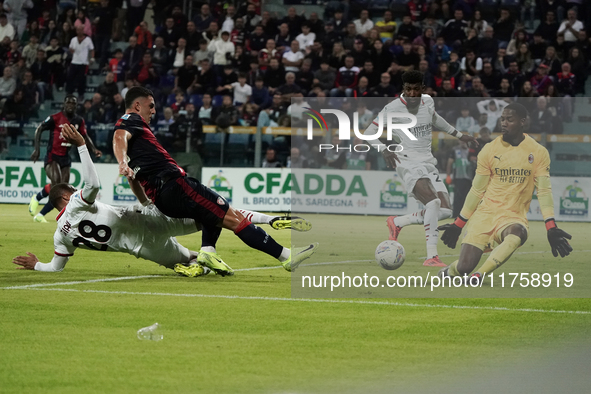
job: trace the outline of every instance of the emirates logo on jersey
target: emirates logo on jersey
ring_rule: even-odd
[[[530,153],[530,155],[528,157],[528,161],[531,165],[534,161],[534,157],[532,153]]]

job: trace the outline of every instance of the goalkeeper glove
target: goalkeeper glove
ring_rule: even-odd
[[[570,254],[573,249],[570,245],[568,240],[573,239],[571,235],[562,230],[557,227],[554,219],[548,219],[546,222],[547,235],[552,251],[553,256],[557,257],[559,253],[562,258]]]
[[[438,230],[444,231],[440,238],[446,246],[453,249],[456,247],[457,241],[467,221],[461,215],[456,218],[455,223],[446,224],[438,227]]]

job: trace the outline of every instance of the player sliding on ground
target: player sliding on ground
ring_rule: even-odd
[[[445,265],[438,256],[437,248],[438,238],[438,221],[452,217],[452,211],[448,193],[436,167],[437,161],[431,153],[432,131],[433,126],[446,132],[464,142],[477,145],[476,139],[468,135],[464,135],[452,126],[435,111],[433,97],[423,94],[425,87],[423,80],[423,74],[418,71],[409,71],[402,74],[403,86],[403,95],[386,105],[380,113],[385,123],[387,112],[409,113],[415,115],[417,119],[416,125],[408,129],[418,140],[411,140],[406,134],[399,130],[393,132],[400,138],[403,149],[399,154],[382,149],[387,165],[395,170],[402,179],[409,196],[413,197],[425,205],[425,209],[414,213],[402,216],[392,216],[387,219],[387,223],[390,233],[389,240],[397,240],[403,227],[413,224],[423,224],[426,235],[427,257],[423,265],[433,267],[441,267]],[[375,135],[378,129],[379,122],[377,117],[363,134]]]
[[[125,96],[126,112],[116,123],[113,141],[114,153],[119,164],[119,173],[128,177],[133,192],[137,194],[138,184],[133,180],[138,180],[147,195],[161,212],[170,217],[179,218],[191,218],[202,224],[202,243],[197,261],[220,275],[232,275],[233,271],[217,254],[215,246],[223,228],[233,231],[244,243],[253,248],[262,251],[279,260],[287,271],[292,271],[304,260],[310,257],[315,251],[317,244],[312,244],[292,251],[280,245],[262,229],[255,226],[237,210],[231,207],[225,199],[193,178],[188,177],[156,139],[149,126],[150,118],[156,113],[153,93],[144,87],[132,87]]]
[[[99,158],[103,155],[94,145],[92,140],[87,136],[84,119],[76,114],[77,98],[71,94],[65,97],[62,111],[53,115],[49,116],[40,124],[35,133],[35,147],[30,159],[35,162],[39,159],[40,153],[40,146],[42,131],[49,130],[50,132],[45,159],[45,172],[52,183],[44,186],[42,190],[36,195],[31,198],[29,205],[29,213],[33,216],[35,222],[46,223],[45,215],[54,208],[51,202],[47,203],[37,215],[36,213],[40,200],[48,196],[50,191],[51,186],[61,183],[69,183],[70,174],[71,160],[69,154],[71,144],[66,141],[61,132],[65,124],[72,125],[81,133],[91,151]]]
[[[12,261],[23,269],[51,272],[62,271],[68,260],[74,253],[77,247],[101,251],[114,251],[123,252],[152,261],[186,276],[200,276],[208,273],[210,269],[196,264],[197,252],[191,251],[177,242],[175,236],[190,234],[200,230],[200,224],[191,219],[175,219],[167,217],[151,204],[125,207],[114,207],[95,200],[100,188],[99,179],[82,136],[72,126],[64,125],[62,132],[65,140],[77,146],[83,169],[84,188],[78,192],[68,184],[61,183],[51,189],[49,197],[54,206],[61,211],[57,218],[58,226],[54,235],[55,255],[50,263],[41,263],[33,253],[16,257]],[[268,224],[277,229],[292,228],[304,232],[311,228],[311,224],[300,218],[292,221],[289,217],[275,217],[255,212],[242,210],[255,223]],[[150,202],[144,194],[140,196],[141,202]]]
[[[483,274],[489,274],[507,261],[518,247],[524,244],[528,235],[528,222],[526,217],[532,198],[534,187],[537,188],[537,195],[546,226],[548,239],[554,256],[566,257],[573,250],[567,240],[572,236],[557,227],[554,218],[554,208],[549,171],[550,159],[547,149],[523,132],[528,113],[524,106],[518,103],[513,103],[505,107],[500,118],[502,137],[486,145],[478,155],[477,168],[473,183],[460,214],[453,224],[447,224],[440,227],[444,232],[441,237],[445,245],[455,248],[459,236],[468,219],[467,233],[463,240],[459,259],[439,271],[440,276],[461,276],[471,273],[477,266],[485,248],[494,241],[499,243],[479,269],[472,276],[482,280]]]

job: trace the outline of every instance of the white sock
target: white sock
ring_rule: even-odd
[[[204,246],[206,247],[201,247],[201,251],[212,253],[216,253],[216,251],[215,247],[211,246]]]
[[[424,224],[424,218],[425,210],[421,210],[411,214],[396,217],[394,220],[395,225],[400,227],[404,227],[408,225],[415,224]],[[443,220],[452,217],[452,210],[447,208],[440,208],[439,213],[438,220]]]
[[[427,254],[427,258],[432,258],[438,255],[437,251],[438,233],[437,226],[438,228],[438,220],[440,211],[441,199],[436,198],[425,205],[424,225],[426,236]]]
[[[279,261],[282,262],[286,261],[290,256],[291,252],[290,249],[284,247],[282,252],[280,256],[278,258]]]
[[[245,217],[247,219],[252,223],[255,224],[269,224],[269,222],[275,217],[256,212],[242,209],[238,209],[238,211],[242,213]]]

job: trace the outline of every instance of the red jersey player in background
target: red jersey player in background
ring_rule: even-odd
[[[40,124],[35,133],[35,147],[30,159],[35,162],[39,159],[40,153],[40,142],[43,131],[50,130],[50,135],[47,147],[47,151],[44,168],[51,183],[44,186],[42,190],[36,195],[32,197],[29,206],[29,212],[34,217],[34,222],[47,222],[44,216],[53,209],[53,205],[49,201],[44,207],[39,214],[35,214],[37,210],[40,200],[48,196],[51,186],[61,183],[68,183],[70,176],[71,159],[69,153],[71,145],[62,135],[62,129],[64,124],[69,124],[75,127],[85,139],[87,145],[97,158],[101,158],[102,152],[96,148],[86,132],[84,119],[76,115],[77,101],[76,97],[72,95],[67,95],[64,100],[64,105],[62,111],[53,115],[49,116]]]

